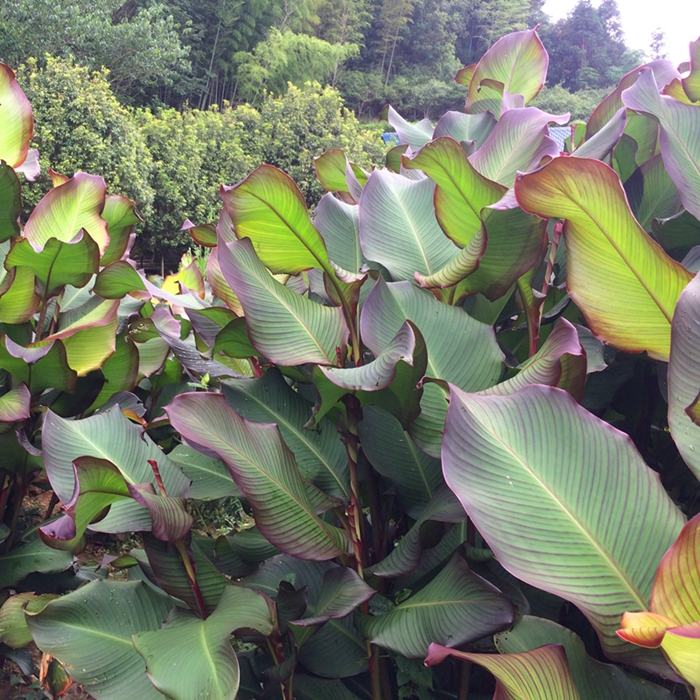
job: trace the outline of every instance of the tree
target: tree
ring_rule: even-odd
[[[658,27],[651,34],[652,39],[648,53],[650,58],[653,60],[667,58],[666,44],[665,39],[665,32]]]

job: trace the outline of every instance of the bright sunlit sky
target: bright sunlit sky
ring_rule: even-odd
[[[700,35],[700,0],[617,0],[626,43],[629,48],[647,51],[651,42],[652,32],[659,26],[665,33],[665,41],[669,59],[677,64],[688,60],[688,45],[691,40],[696,40]],[[547,0],[544,10],[555,20],[566,16],[577,3],[577,0]],[[600,5],[599,0],[593,0],[594,5]]]

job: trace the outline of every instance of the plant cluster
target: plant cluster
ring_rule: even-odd
[[[209,250],[205,262],[186,258],[177,274],[151,280],[129,258],[137,219],[131,199],[107,192],[103,178],[80,172],[69,178],[50,170],[53,187],[24,219],[18,170],[36,177],[31,108],[9,68],[0,64],[0,172],[0,244],[4,261],[0,283],[0,512],[2,524],[0,635],[3,652],[15,660],[32,640],[43,653],[43,685],[58,695],[74,680],[98,699],[286,698],[458,699],[491,694],[498,700],[665,700],[684,692],[700,699],[700,405],[700,254],[700,41],[691,44],[691,62],[684,74],[662,59],[627,73],[585,124],[573,126],[563,154],[547,129],[570,119],[528,106],[544,85],[549,58],[534,29],[506,35],[456,77],[469,90],[465,110],[414,125],[388,110],[402,143],[388,152],[385,167],[368,172],[336,147],[314,161],[318,179],[327,191],[310,216],[303,194],[287,173],[263,164],[235,186],[222,186],[218,220],[185,225],[193,241]],[[62,508],[56,516],[23,527],[21,515],[27,489],[45,476]],[[98,568],[74,558],[99,534],[140,534],[129,554],[107,555]],[[209,500],[236,513],[203,527]]]

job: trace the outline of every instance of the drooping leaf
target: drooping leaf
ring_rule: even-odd
[[[617,700],[621,698],[635,698],[635,700],[671,700],[672,695],[667,689],[650,682],[626,673],[617,667],[594,660],[586,652],[583,642],[574,632],[554,622],[541,618],[526,615],[516,620],[513,628],[495,635],[495,642],[498,650],[503,654],[522,653],[555,643],[564,647],[572,676],[581,700]]]
[[[33,133],[33,115],[30,103],[16,80],[15,75],[11,68],[3,63],[0,63],[0,123],[4,124],[0,135],[0,160],[6,161],[9,166],[13,168],[20,166],[27,156],[29,142]]]
[[[396,131],[402,144],[407,143],[413,151],[420,149],[433,138],[433,126],[429,119],[426,118],[415,124],[409,123],[394,110],[390,105],[387,114],[387,119]]]
[[[55,550],[48,547],[40,539],[35,539],[30,542],[22,545],[5,554],[0,557],[0,588],[13,587],[31,573],[36,572],[51,574],[64,571],[72,565],[72,555],[68,552]]]
[[[21,324],[27,322],[37,311],[41,300],[35,291],[35,276],[31,269],[24,267],[15,267],[10,269],[0,284],[0,317],[4,323],[15,324]]]
[[[700,218],[700,142],[697,138],[698,129],[700,124],[700,107],[693,105],[687,105],[659,93],[654,74],[651,70],[642,70],[635,84],[623,93],[622,98],[628,108],[654,117],[660,124],[660,148],[664,164],[669,175],[678,188],[683,206],[697,218]]]
[[[228,403],[238,414],[251,421],[259,422],[276,423],[285,442],[293,452],[301,475],[327,493],[349,501],[349,479],[346,453],[337,435],[336,427],[326,419],[319,420],[316,430],[304,429],[313,407],[288,385],[278,370],[270,369],[258,379],[238,380],[224,383],[223,391]]]
[[[512,603],[492,585],[472,572],[461,557],[455,556],[441,572],[422,589],[384,615],[376,617],[363,616],[358,618],[358,624],[361,630],[373,643],[410,658],[422,658],[427,652],[429,645],[434,642],[455,646],[478,639],[506,627],[512,622],[514,611]]]
[[[637,223],[630,211],[620,182],[614,171],[601,162],[587,159],[558,158],[536,172],[521,176],[515,187],[516,197],[523,208],[540,216],[565,218],[564,233],[567,258],[567,287],[576,304],[584,313],[591,329],[601,339],[629,352],[647,351],[651,357],[667,361],[670,348],[670,325],[676,301],[691,276],[683,267],[668,257]]]
[[[305,559],[321,560],[333,558],[348,548],[344,532],[318,519],[307,490],[296,465],[293,454],[283,441],[277,426],[267,423],[253,423],[238,415],[227,403],[223,395],[187,393],[178,395],[166,409],[172,424],[189,444],[204,454],[222,459],[227,465],[236,484],[252,506],[257,527],[268,540],[281,551]]]
[[[118,260],[103,268],[96,277],[93,289],[94,293],[105,299],[119,299],[134,291],[147,291],[142,278],[131,264],[125,261]]]
[[[465,111],[472,114],[489,111],[496,115],[500,115],[503,92],[524,95],[525,104],[535,97],[544,85],[549,61],[548,55],[534,29],[527,31],[513,32],[501,38],[486,52],[477,65],[469,82],[469,89]],[[501,92],[496,88],[483,84],[484,80],[496,81],[502,84]]]
[[[8,646],[16,649],[28,646],[32,641],[32,637],[25,620],[24,607],[30,612],[39,612],[50,601],[58,597],[54,594],[45,594],[39,595],[31,593],[19,593],[8,598],[0,608],[0,641]]]
[[[174,700],[189,700],[198,697],[214,700],[235,700],[239,687],[239,666],[229,639],[232,632],[239,628],[253,628],[267,636],[272,633],[273,623],[268,605],[263,596],[249,589],[231,586],[225,590],[217,607],[205,621],[191,613],[174,609],[160,630],[137,632],[133,638],[135,648],[145,661],[149,679],[160,692]]]
[[[555,141],[548,136],[548,123],[562,125],[569,121],[569,114],[559,116],[548,114],[534,107],[506,111],[483,145],[469,159],[474,168],[485,177],[508,187],[512,187],[517,172],[526,172],[538,167],[544,156],[555,157],[559,155],[559,149]]]
[[[459,253],[459,249],[443,233],[435,216],[433,197],[434,183],[428,179],[413,181],[386,170],[375,170],[369,178],[361,196],[359,222],[360,240],[365,258],[381,263],[388,269],[394,280],[413,280],[415,271],[425,275],[434,274],[444,267]]]
[[[317,178],[320,183],[329,193],[334,192],[340,193],[344,200],[350,202],[355,202],[350,192],[346,175],[346,171],[348,164],[347,158],[343,150],[339,148],[334,148],[324,152],[321,156],[314,158],[314,166]]]
[[[0,336],[0,366],[12,374],[16,381],[26,384],[33,396],[49,388],[56,388],[68,392],[74,391],[76,380],[76,372],[68,366],[65,348],[62,341],[55,341],[41,342],[29,347],[21,346],[15,343],[7,336]]]
[[[28,626],[38,647],[61,661],[70,671],[72,677],[98,699],[111,700],[127,700],[136,697],[146,700],[157,700],[163,697],[149,681],[144,661],[132,644],[132,636],[138,632],[158,629],[172,606],[171,600],[142,582],[94,581],[76,591],[52,601],[39,613],[26,613]]]
[[[100,260],[100,266],[106,266],[124,258],[129,250],[134,225],[138,224],[141,220],[135,209],[135,202],[122,195],[106,195],[102,218],[107,222],[109,237],[109,243]]]
[[[359,210],[357,206],[342,202],[328,193],[321,200],[316,207],[314,213],[314,224],[324,238],[331,261],[340,267],[351,272],[358,272],[363,265],[367,262],[362,252],[359,236]]]
[[[622,136],[627,124],[627,110],[623,105],[599,131],[588,138],[572,152],[573,157],[596,158],[602,160],[612,152]]]
[[[116,314],[104,325],[96,324],[78,331],[63,339],[68,365],[76,372],[79,377],[85,376],[93,370],[100,369],[109,357],[114,353],[116,345],[116,334],[119,322]]]
[[[20,233],[18,218],[21,212],[21,185],[12,167],[4,162],[0,162],[0,242],[3,242],[14,236],[18,236]]]
[[[30,413],[31,395],[26,385],[23,382],[0,397],[0,422],[9,423],[20,422],[30,417]]]
[[[243,306],[250,339],[257,350],[271,361],[283,365],[294,365],[309,362],[333,365],[338,363],[338,354],[347,344],[348,331],[341,308],[323,306],[297,294],[274,279],[258,258],[250,240],[245,239],[233,243],[219,245],[219,262],[224,276]]]
[[[477,396],[452,388],[443,444],[443,469],[447,482],[502,565],[521,580],[575,603],[594,625],[608,658],[664,670],[660,658],[646,658],[633,647],[623,645],[615,633],[621,614],[627,610],[646,610],[655,565],[679,533],[683,517],[627,437],[580,407],[565,391],[533,384],[510,396]],[[635,545],[643,540],[644,549]]]
[[[186,509],[186,499],[181,497],[172,497],[156,493],[154,486],[150,483],[133,485],[128,483],[127,488],[132,498],[146,508],[151,516],[151,531],[154,537],[167,542],[174,543],[185,538],[194,523],[194,518]]]
[[[433,135],[433,140],[446,136],[450,136],[458,142],[473,142],[476,148],[480,147],[493,129],[496,124],[496,120],[490,112],[483,112],[476,114],[466,114],[462,112],[448,111],[441,117],[436,126]]]
[[[66,182],[50,190],[36,206],[26,223],[23,234],[36,252],[41,252],[52,237],[62,243],[73,243],[82,230],[96,242],[101,254],[105,252],[109,242],[107,223],[101,216],[105,203],[106,190],[103,178],[79,172]]]
[[[493,674],[497,680],[496,693],[493,700],[520,700],[525,697],[529,700],[581,700],[571,673],[564,648],[556,644],[548,645],[527,652],[501,655],[478,654],[456,651],[434,643],[430,648],[425,663],[431,666],[439,663],[449,656],[479,664]]]

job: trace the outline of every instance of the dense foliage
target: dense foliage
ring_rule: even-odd
[[[530,106],[545,82],[549,58],[534,29],[505,35],[456,79],[467,90],[466,110],[413,124],[391,108],[388,115],[402,142],[386,154],[386,168],[366,169],[335,146],[314,161],[325,194],[309,216],[303,159],[325,144],[323,129],[346,120],[334,91],[294,90],[286,100],[269,99],[261,112],[245,107],[241,140],[278,124],[281,161],[302,180],[303,191],[280,168],[262,164],[238,184],[220,187],[221,211],[185,226],[206,256],[184,259],[177,274],[151,279],[130,260],[137,218],[132,200],[108,188],[98,174],[49,172],[52,187],[25,216],[20,195],[38,174],[31,106],[8,66],[0,68],[0,208],[0,543],[0,651],[31,672],[30,643],[42,650],[42,685],[57,696],[75,680],[97,699],[365,698],[587,700],[700,698],[700,409],[700,255],[700,39],[691,45],[691,69],[682,76],[669,61],[656,60],[625,75],[584,124],[573,127],[562,154],[548,127],[570,119]],[[189,159],[176,152],[176,137],[199,154],[195,166],[217,183],[217,151],[244,167],[249,148],[219,137],[231,127],[232,110],[141,115],[140,135],[157,155],[153,211],[170,175],[187,181]],[[27,519],[26,495],[39,483],[55,494],[45,519]],[[294,116],[317,103],[319,132],[297,130]],[[87,565],[82,552],[101,543],[100,565]],[[185,188],[179,207],[195,201]],[[115,543],[130,537],[127,553]]]

